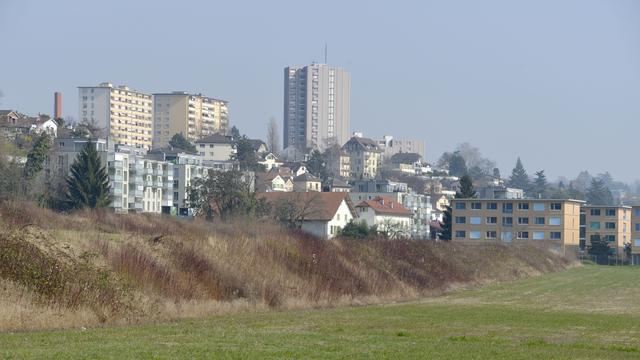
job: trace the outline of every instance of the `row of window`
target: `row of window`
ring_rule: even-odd
[[[562,240],[562,233],[559,231],[553,231],[546,233],[543,231],[534,231],[532,232],[526,231],[515,232],[516,239],[521,240],[526,240],[530,239],[537,240]],[[478,240],[482,239],[489,240],[496,240],[499,232],[490,230],[483,233],[482,231],[473,230],[468,232],[468,238],[472,240]],[[500,239],[503,241],[510,241],[513,239],[514,233],[512,232],[500,232]],[[460,239],[467,239],[467,232],[463,230],[455,232],[455,238]]]
[[[601,222],[590,222],[589,226],[590,230],[600,230],[601,228]],[[603,224],[605,224],[604,228],[607,229],[616,229],[616,223],[614,222],[606,222]],[[624,223],[625,227],[624,231],[626,231],[626,223],[625,225]],[[636,230],[638,227],[637,225],[640,225],[640,224],[636,224]]]
[[[616,209],[614,208],[610,208],[612,209],[604,209],[605,216],[616,216]],[[600,210],[602,209],[590,209],[590,215],[593,216],[601,216],[602,211]]]
[[[546,220],[545,217],[534,217],[532,224],[537,225],[549,225],[558,226],[562,224],[562,219],[559,217],[550,217]],[[469,224],[474,225],[478,225],[482,224],[482,217],[476,216],[468,217]],[[502,217],[501,222],[503,226],[513,226],[514,221],[514,217]],[[527,225],[531,224],[529,217],[517,217],[517,225]],[[498,217],[485,217],[485,224],[493,225],[498,224]],[[454,220],[456,224],[467,224],[467,217],[463,216],[456,216]]]
[[[545,211],[546,208],[545,203],[533,203],[532,205],[533,211]],[[562,211],[562,203],[549,203],[549,211]],[[482,210],[483,206],[483,202],[470,202],[470,210]],[[517,204],[518,210],[525,211],[530,210],[530,203],[526,202],[522,202]],[[514,208],[514,203],[503,203],[502,208],[503,212],[512,212]],[[486,204],[486,210],[498,210],[498,203],[490,202]],[[463,202],[456,202],[455,208],[458,210],[465,210],[467,207],[467,203]]]

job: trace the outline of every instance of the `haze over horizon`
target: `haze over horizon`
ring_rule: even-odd
[[[274,117],[282,124],[284,66],[324,61],[324,44],[328,43],[328,62],[351,72],[351,131],[363,131],[368,138],[388,135],[425,139],[428,161],[436,161],[443,151],[450,151],[459,143],[468,142],[479,148],[483,155],[496,161],[506,177],[519,155],[530,174],[542,168],[553,181],[559,176],[574,177],[583,169],[595,174],[608,171],[617,179],[627,181],[640,179],[632,164],[640,119],[640,3],[632,0],[609,2],[590,0],[510,2],[505,0],[428,2],[369,2],[367,6],[330,0],[321,3],[236,1],[217,4],[204,1],[180,2],[122,1],[98,2],[66,1],[48,2],[8,0],[0,2],[0,32],[3,54],[0,58],[0,108],[16,109],[29,114],[52,112],[54,90],[63,92],[63,115],[77,118],[77,87],[108,81],[148,92],[187,91],[230,100],[230,123],[250,136],[265,138],[267,119]]]

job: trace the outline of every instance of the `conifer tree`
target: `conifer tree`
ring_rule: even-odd
[[[460,188],[458,192],[457,191],[455,197],[458,198],[472,198],[476,197],[476,192],[473,185],[472,180],[472,179],[469,175],[465,175],[460,178]]]
[[[613,197],[610,190],[606,186],[602,180],[594,178],[592,179],[591,184],[586,193],[586,199],[590,204],[595,205],[614,205]]]
[[[527,193],[530,189],[530,181],[525,169],[521,161],[520,157],[518,157],[516,165],[513,170],[510,178],[508,184],[511,187],[523,189]]]
[[[535,197],[538,197],[545,198],[547,194],[548,190],[548,183],[543,169],[535,173],[536,176],[534,180],[533,189],[533,194],[531,194]]]
[[[67,180],[68,193],[67,194],[67,200],[72,208],[98,208],[107,207],[111,204],[112,200],[107,170],[102,164],[95,147],[95,144],[89,141],[76,159],[71,167],[71,173]]]

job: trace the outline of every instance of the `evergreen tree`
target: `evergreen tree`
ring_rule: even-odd
[[[469,175],[465,175],[460,178],[460,188],[458,192],[456,192],[455,197],[458,198],[475,198],[476,196],[476,192],[473,185],[472,179]]]
[[[451,240],[452,238],[452,210],[450,206],[446,206],[445,210],[443,213],[443,218],[442,229],[439,234],[439,238],[443,240]]]
[[[229,134],[231,137],[233,141],[237,141],[241,136],[239,129],[234,125],[230,130]]]
[[[235,141],[236,153],[232,156],[232,160],[238,161],[239,165],[241,171],[253,171],[260,172],[265,170],[265,166],[259,163],[258,164],[259,158],[254,149],[253,145],[249,139],[245,136],[241,136]]]
[[[23,173],[25,178],[29,180],[36,176],[43,169],[43,165],[47,155],[51,147],[51,137],[44,131],[36,140],[31,150],[27,156],[27,160],[25,164]]]
[[[610,190],[606,186],[603,181],[595,178],[593,178],[590,186],[587,190],[586,195],[586,199],[590,204],[595,205],[614,205],[613,197]]]
[[[533,194],[531,194],[535,197],[545,198],[548,192],[548,184],[544,170],[539,170],[541,171],[536,172],[533,186]]]
[[[527,193],[530,189],[530,181],[525,169],[521,161],[520,157],[518,157],[516,165],[513,170],[510,178],[508,184],[510,187],[522,189]]]
[[[499,168],[495,167],[494,169],[493,167],[493,177],[496,179],[501,179],[501,174]]]
[[[88,141],[83,150],[78,156],[71,167],[71,174],[67,179],[67,188],[68,186],[67,200],[72,208],[98,208],[107,207],[112,203],[112,198],[110,194],[110,188],[107,170],[102,164],[94,144]]]
[[[598,234],[594,234],[590,240],[590,245],[587,246],[588,254],[596,256],[596,263],[605,263],[610,252],[610,247],[608,242],[602,237]]]
[[[450,155],[448,166],[449,174],[453,176],[461,176],[466,175],[468,171],[465,160],[462,156],[459,151],[457,151]]]
[[[190,142],[186,139],[182,133],[178,133],[173,136],[169,142],[169,145],[174,148],[186,151],[192,152],[196,152],[196,147]]]
[[[318,150],[314,150],[306,164],[307,168],[311,174],[321,179],[323,183],[326,183],[328,179],[328,171],[326,166],[326,162],[323,154]]]

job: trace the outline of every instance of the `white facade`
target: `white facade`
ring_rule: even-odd
[[[314,64],[302,67],[292,66],[284,69],[284,113],[283,136],[284,148],[291,146],[299,148],[314,147],[323,148],[330,143],[344,144],[349,137],[349,122],[350,74],[343,69],[323,64]]]
[[[334,237],[354,218],[346,202],[343,199],[336,212],[331,220],[327,221],[322,221],[318,220],[314,221],[306,221],[302,223],[302,229],[304,231],[320,237],[329,239]]]

